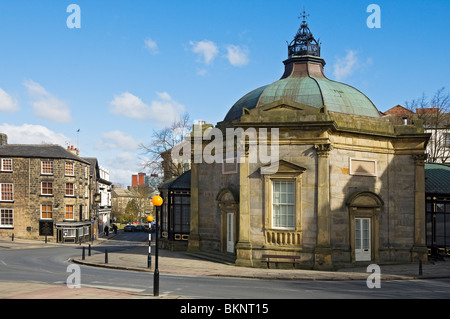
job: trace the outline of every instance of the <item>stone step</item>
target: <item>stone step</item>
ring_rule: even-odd
[[[235,259],[236,259],[235,255],[224,253],[212,251],[196,251],[194,252],[186,252],[186,255],[197,258],[210,261],[226,264],[233,265],[235,264]]]

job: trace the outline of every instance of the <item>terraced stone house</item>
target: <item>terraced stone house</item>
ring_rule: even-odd
[[[10,237],[15,236],[19,238],[47,240],[57,242],[75,242],[91,240],[92,228],[89,199],[90,195],[90,163],[76,155],[73,149],[66,149],[58,145],[49,145],[45,144],[37,145],[8,144],[6,134],[0,134],[0,237]]]

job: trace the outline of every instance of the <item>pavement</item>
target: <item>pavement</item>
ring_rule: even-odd
[[[215,261],[204,260],[184,252],[159,249],[158,268],[160,274],[200,276],[232,277],[277,280],[365,280],[373,273],[365,267],[344,268],[334,271],[325,271],[294,269],[268,269],[240,267]],[[89,286],[82,285],[81,288],[69,288],[64,284],[49,284],[37,282],[22,282],[0,281],[0,299],[143,299],[172,299],[183,298],[179,296],[165,295],[156,297],[138,291]],[[134,248],[117,252],[108,252],[108,263],[105,263],[105,254],[95,251],[94,247],[112,238],[113,234],[106,238],[99,238],[91,245],[93,253],[88,257],[88,249],[85,249],[85,259],[81,256],[73,258],[71,262],[92,266],[136,271],[153,272],[153,268],[147,268],[147,260],[148,246],[144,244]],[[380,265],[381,275],[381,280],[404,280],[450,278],[450,259],[447,258],[443,261],[430,261],[422,264],[422,274],[419,274],[419,263]],[[17,239],[13,241],[0,238],[0,248],[16,249],[33,248],[41,248],[59,244]],[[153,255],[152,267],[155,261]],[[154,255],[154,246],[151,251]]]

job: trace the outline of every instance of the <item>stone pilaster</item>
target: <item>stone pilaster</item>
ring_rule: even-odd
[[[194,125],[193,130],[193,134],[191,137],[191,186],[190,209],[190,233],[188,243],[188,251],[200,250],[199,218],[199,165],[202,161],[202,153],[203,149],[202,140],[203,132],[201,126]]]
[[[314,145],[317,152],[317,159],[318,163],[317,168],[317,241],[315,251],[315,261],[314,268],[323,270],[326,269],[333,269],[332,261],[330,239],[330,204],[329,165],[329,153],[332,149],[332,145],[330,143]]]
[[[240,179],[239,213],[239,224],[238,241],[236,247],[236,260],[235,264],[238,266],[253,266],[252,249],[252,245],[250,241],[250,229],[251,225],[250,216],[250,201],[249,178],[249,169],[248,156],[241,154],[239,179]]]
[[[415,221],[414,226],[414,243],[411,256],[413,262],[421,260],[424,262],[427,261],[426,232],[426,227],[425,200],[425,172],[424,163],[427,158],[427,154],[418,154],[413,156],[415,164],[415,194],[414,199],[415,203],[414,218]]]

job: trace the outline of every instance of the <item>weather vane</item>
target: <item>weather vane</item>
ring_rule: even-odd
[[[303,19],[302,23],[305,24],[306,24],[306,18],[310,16],[308,13],[307,15],[305,9],[303,9],[303,11],[302,15],[298,17],[299,19],[303,18]]]

